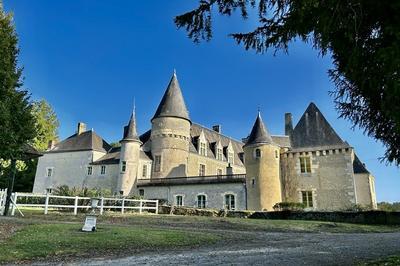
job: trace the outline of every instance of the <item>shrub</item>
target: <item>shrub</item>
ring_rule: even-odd
[[[302,211],[306,208],[305,204],[296,202],[282,202],[275,204],[273,207],[274,211]]]

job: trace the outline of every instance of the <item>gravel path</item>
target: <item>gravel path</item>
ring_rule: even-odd
[[[263,233],[257,232],[254,236],[251,241],[241,241],[225,246],[203,248],[195,250],[146,253],[124,258],[104,259],[101,258],[81,261],[67,264],[70,265],[82,265],[86,266],[103,265],[169,265],[173,264],[178,265],[250,265],[350,265],[361,261],[368,260],[390,255],[400,254],[400,233],[360,234],[339,234],[317,233]],[[252,234],[252,232],[246,232],[246,234]]]

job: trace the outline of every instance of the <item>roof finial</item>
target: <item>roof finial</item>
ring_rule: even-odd
[[[173,71],[173,75],[176,75],[176,69],[174,67]]]
[[[133,115],[137,114],[136,113],[136,109],[135,98],[134,96],[133,103]]]
[[[257,110],[258,110],[257,113],[258,111],[258,116],[262,115],[261,114],[261,108],[259,104]]]

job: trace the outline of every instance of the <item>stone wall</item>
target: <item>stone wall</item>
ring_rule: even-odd
[[[176,196],[179,195],[183,196],[183,204],[187,207],[197,207],[197,195],[206,195],[206,199],[207,203],[206,207],[210,209],[218,209],[216,210],[224,209],[225,201],[225,194],[231,194],[235,195],[235,200],[236,210],[246,210],[246,191],[243,183],[225,183],[223,184],[210,184],[188,185],[164,186],[141,187],[144,191],[144,199],[157,199],[162,200],[171,205],[176,205]]]
[[[357,204],[367,207],[375,209],[377,209],[376,197],[375,193],[374,178],[370,173],[360,173],[354,175],[355,179],[356,186]]]

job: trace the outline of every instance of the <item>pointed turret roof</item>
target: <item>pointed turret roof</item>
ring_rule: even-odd
[[[124,141],[129,140],[139,141],[140,142],[137,132],[136,125],[136,118],[135,107],[132,113],[128,124],[124,129],[124,137],[123,139]]]
[[[344,146],[348,146],[348,144],[342,140],[334,130],[318,108],[314,103],[310,103],[308,107],[298,123],[294,129],[291,138],[292,143],[292,147],[296,148],[301,147],[333,146],[343,145]]]
[[[260,111],[259,113],[258,111],[258,115],[251,132],[249,136],[245,145],[262,144],[269,144],[273,143],[272,138],[267,129],[261,117]]]
[[[190,122],[189,114],[187,110],[181,90],[179,84],[175,71],[174,71],[173,75],[170,81],[166,91],[162,99],[152,120],[156,118],[163,117],[176,117],[185,119]]]

